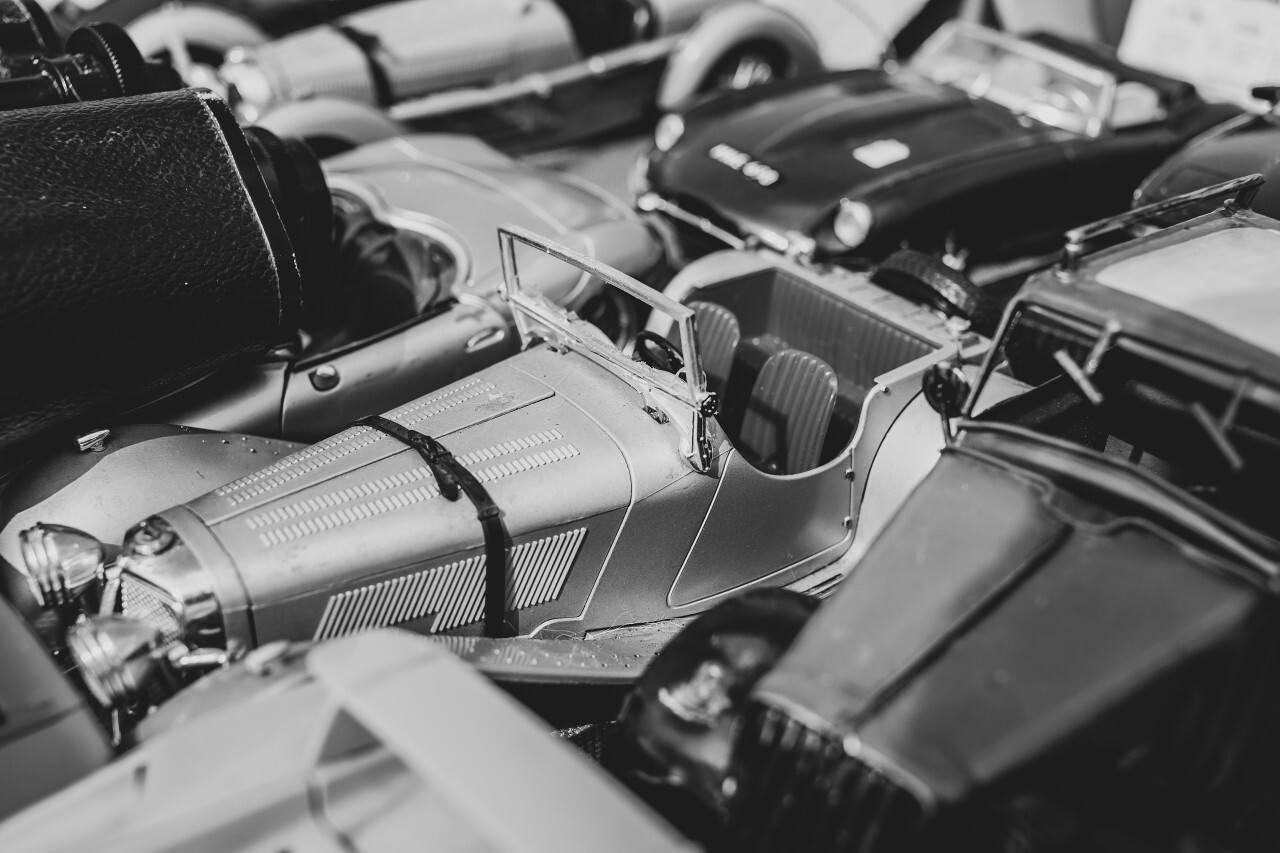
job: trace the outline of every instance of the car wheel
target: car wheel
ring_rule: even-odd
[[[784,50],[769,42],[750,42],[732,49],[713,65],[698,90],[700,94],[722,91],[738,91],[769,83],[785,78],[787,62]]]
[[[915,250],[901,250],[889,256],[872,275],[872,282],[913,301],[922,303],[947,315],[971,319],[980,301],[980,289],[962,273],[950,267],[937,258]]]

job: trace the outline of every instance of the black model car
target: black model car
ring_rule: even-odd
[[[1193,136],[1237,113],[1239,108],[1205,103],[1190,84],[1126,66],[1105,48],[1045,34],[1019,38],[971,23],[954,22],[941,28],[904,67],[855,70],[734,94],[659,120],[653,151],[636,166],[637,205],[671,225],[686,256],[696,256],[721,245],[755,242],[786,252],[840,262],[880,258],[902,245],[980,262],[1020,259],[1050,251],[1066,227],[1126,208],[1134,188],[1149,171]]]
[[[1270,217],[1280,217],[1280,181],[1270,180],[1280,173],[1280,117],[1273,111],[1241,114],[1198,136],[1167,160],[1144,180],[1134,195],[1134,206],[1150,204],[1241,176],[1257,172],[1269,180],[1259,191],[1253,209]],[[1256,89],[1254,94],[1276,96],[1280,91],[1275,86]]]
[[[1280,462],[1280,339],[1273,322],[1280,300],[1272,271],[1280,257],[1280,223],[1242,209],[1240,198],[1218,212],[1085,258],[1084,241],[1168,209],[1163,205],[1075,231],[1063,265],[1030,281],[1011,306],[972,387],[959,364],[937,369],[925,382],[952,438],[937,464],[875,541],[841,589],[811,617],[795,599],[753,600],[749,625],[738,601],[703,617],[723,629],[690,628],[659,656],[626,714],[628,736],[669,781],[692,788],[721,813],[738,849],[808,851],[1218,851],[1274,851],[1276,838],[1280,636],[1280,529],[1271,496]],[[994,382],[1013,382],[1026,391],[983,409],[977,402]],[[1252,191],[1256,176],[1217,189]]]

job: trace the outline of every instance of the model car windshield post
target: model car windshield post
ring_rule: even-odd
[[[696,470],[705,473],[711,469],[712,446],[706,421],[718,413],[718,395],[707,390],[706,379],[697,344],[695,315],[692,309],[593,259],[554,243],[528,230],[512,225],[503,225],[499,230],[503,270],[503,292],[511,307],[525,347],[533,340],[535,326],[556,336],[560,345],[577,345],[642,381],[648,389],[660,392],[683,408],[688,407],[690,424],[686,456]],[[671,318],[679,332],[679,348],[683,363],[683,383],[676,377],[651,368],[641,367],[606,340],[594,329],[569,312],[522,288],[516,261],[516,242],[538,250],[573,266]]]
[[[1194,206],[1202,202],[1226,196],[1233,196],[1226,203],[1230,209],[1249,209],[1266,178],[1256,173],[1148,205],[1068,231],[1060,265],[1061,270],[1065,272],[1075,271],[1086,252],[1087,243],[1107,234],[1126,229],[1170,212]]]

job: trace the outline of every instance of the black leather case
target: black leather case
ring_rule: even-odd
[[[206,92],[186,90],[0,114],[0,449],[51,428],[70,433],[190,381],[230,360],[253,356],[291,337],[300,311],[299,273],[289,240],[244,137],[226,104]]]

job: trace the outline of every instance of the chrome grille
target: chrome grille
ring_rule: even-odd
[[[181,628],[176,614],[164,599],[152,588],[126,574],[121,579],[121,595],[123,615],[127,617],[140,620],[159,629],[166,644],[181,639]]]
[[[731,772],[738,785],[731,803],[731,825],[743,850],[821,851],[825,853],[907,853],[914,849],[924,824],[924,810],[918,800],[886,775],[848,754],[840,737],[810,729],[779,710],[759,703],[750,710],[735,749]]]

